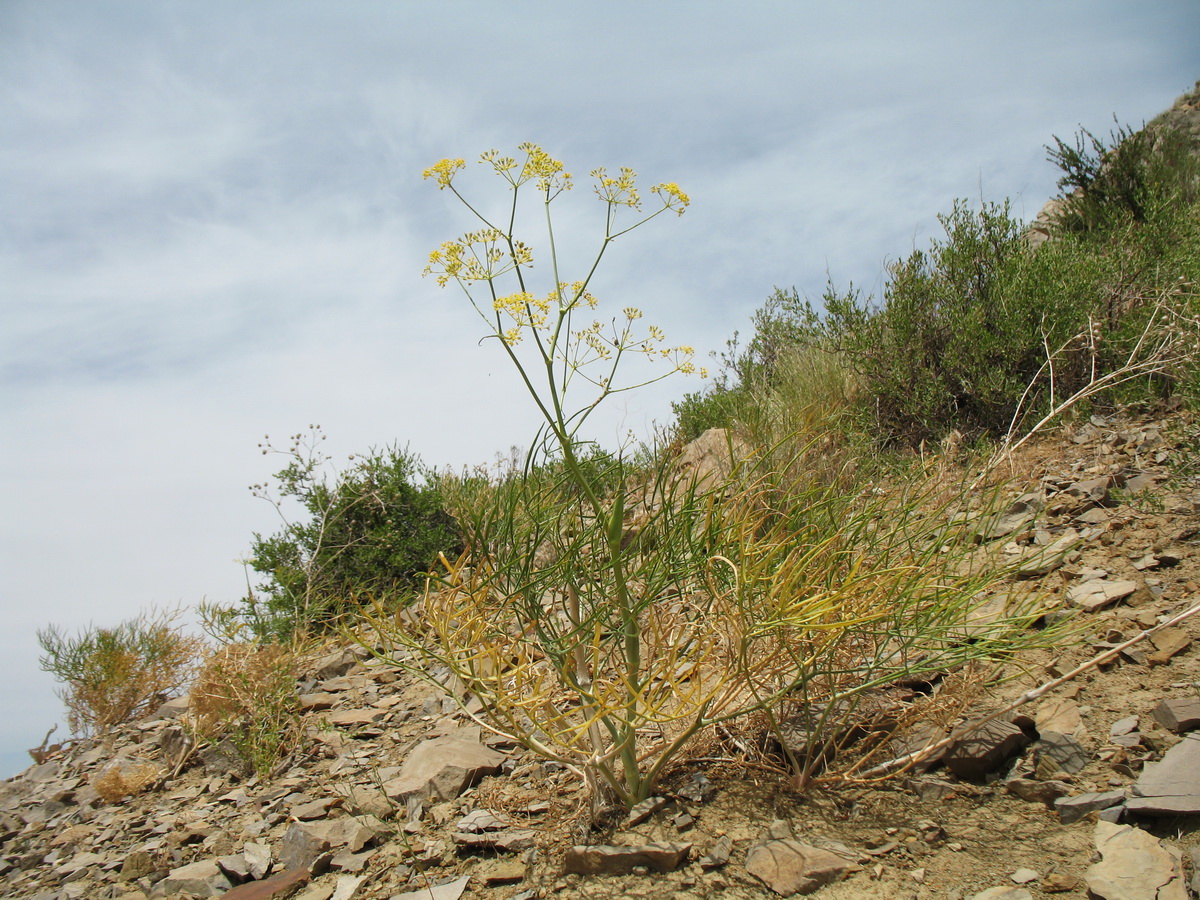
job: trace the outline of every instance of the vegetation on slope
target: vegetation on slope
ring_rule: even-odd
[[[886,735],[848,727],[865,695],[898,679],[1008,656],[1056,637],[1030,627],[1046,612],[1034,602],[965,637],[964,622],[1001,575],[972,568],[972,522],[992,514],[987,495],[930,472],[884,472],[877,450],[959,440],[1011,442],[1071,407],[1190,395],[1195,389],[1200,268],[1200,168],[1187,143],[1164,132],[1117,130],[1108,144],[1087,133],[1048,148],[1066,189],[1045,242],[1038,247],[1005,204],[958,205],[940,218],[946,236],[893,265],[881,300],[830,285],[818,305],[778,289],[754,317],[754,333],[744,349],[732,340],[713,388],[681,399],[673,439],[666,445],[610,454],[579,436],[583,421],[613,393],[638,387],[617,378],[622,359],[639,354],[666,361],[666,375],[695,369],[690,347],[661,347],[662,334],[626,308],[610,330],[591,318],[590,277],[611,242],[665,211],[683,213],[689,198],[672,182],[653,188],[662,207],[644,216],[632,170],[593,172],[605,212],[602,248],[582,281],[560,281],[549,232],[550,290],[530,291],[532,249],[511,232],[519,196],[531,194],[548,208],[570,184],[561,163],[528,144],[522,162],[490,152],[481,158],[510,186],[512,206],[492,220],[467,203],[485,227],[433,251],[429,273],[461,285],[487,325],[487,338],[516,366],[546,423],[523,462],[502,473],[434,474],[403,450],[372,452],[343,472],[328,472],[319,431],[294,437],[275,488],[254,487],[284,518],[278,534],[254,536],[248,565],[264,579],[237,607],[204,609],[208,629],[232,647],[211,654],[197,690],[196,737],[242,736],[239,752],[262,774],[294,743],[289,654],[255,648],[334,630],[371,634],[371,648],[427,678],[447,668],[483,705],[467,712],[528,748],[579,772],[597,801],[633,805],[645,798],[686,742],[706,729],[748,718],[775,735],[799,786],[816,776],[843,735],[854,734],[860,751],[841,777],[880,762]],[[43,637],[47,669],[72,676],[95,637],[120,639],[126,632],[85,632],[73,643],[52,630]],[[682,445],[715,425],[728,430],[711,479],[679,464]],[[425,173],[455,195],[463,160],[443,160]],[[806,750],[783,738],[784,722],[809,722]],[[73,708],[77,721],[106,728],[111,717]]]

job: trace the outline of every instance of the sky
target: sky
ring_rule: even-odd
[[[536,141],[577,175],[578,188],[556,204],[556,228],[570,280],[598,246],[603,213],[583,174],[598,166],[636,168],[644,185],[674,180],[693,200],[685,216],[663,216],[612,245],[592,287],[605,311],[636,305],[676,343],[719,351],[778,285],[818,299],[827,281],[879,294],[889,263],[926,244],[956,199],[1003,201],[1027,221],[1057,189],[1044,145],[1083,126],[1099,133],[1149,120],[1200,79],[1200,3],[1180,2],[714,2],[423,2],[3,0],[0,5],[0,605],[0,778],[19,771],[51,725],[66,721],[51,677],[39,669],[38,628],[110,627],[143,611],[235,602],[246,592],[245,557],[252,534],[277,528],[276,512],[247,489],[282,466],[257,446],[320,424],[335,465],[366,448],[405,445],[433,467],[486,464],[531,439],[538,423],[530,399],[462,296],[420,276],[430,250],[474,226],[467,212],[420,173],[436,161]],[[614,399],[597,417],[594,437],[612,446],[628,430],[643,438],[670,421],[670,401],[703,385],[681,375]],[[455,184],[490,209],[505,200],[496,180],[473,163]]]

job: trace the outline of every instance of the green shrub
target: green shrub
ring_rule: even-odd
[[[203,644],[199,638],[183,634],[174,626],[178,613],[159,613],[140,616],[111,628],[88,627],[72,637],[53,625],[38,631],[37,637],[44,654],[40,659],[40,666],[64,685],[61,696],[68,710],[68,723],[74,733],[101,732],[142,715],[182,686],[188,678]]]
[[[739,386],[729,388],[714,385],[707,390],[686,393],[680,400],[672,402],[672,410],[675,417],[674,431],[678,440],[685,443],[693,440],[709,429],[734,427],[741,419],[750,402],[747,392]]]
[[[1086,129],[1081,129],[1070,144],[1054,135],[1054,147],[1047,145],[1048,158],[1063,171],[1057,186],[1065,190],[1064,205],[1057,219],[1057,228],[1064,233],[1105,235],[1129,222],[1139,223],[1148,221],[1166,207],[1195,204],[1200,194],[1200,162],[1185,133],[1162,128],[1143,128],[1137,131],[1118,125],[1107,142]]]
[[[277,494],[267,485],[254,485],[251,490],[278,508],[285,526],[273,535],[254,534],[249,561],[250,568],[267,577],[244,601],[241,613],[260,637],[284,638],[298,629],[328,625],[369,596],[402,597],[419,589],[440,552],[455,554],[461,550],[461,535],[451,515],[445,510],[438,479],[427,474],[414,454],[394,447],[353,458],[351,468],[331,475],[326,471],[329,458],[319,451],[325,436],[316,427],[307,435],[294,435],[289,450],[277,451],[267,441],[262,452],[281,452],[290,459],[287,466],[276,474]],[[289,521],[284,503],[298,504],[304,515],[299,521]]]

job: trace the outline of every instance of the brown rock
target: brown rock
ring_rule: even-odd
[[[753,847],[747,855],[746,870],[782,897],[812,893],[821,887],[841,879],[852,865],[848,860],[837,854],[791,839],[765,841]]]
[[[308,869],[324,854],[330,850],[330,843],[322,833],[312,826],[293,822],[287,830],[281,842],[278,853],[279,860],[287,870]]]
[[[393,895],[389,900],[458,900],[467,887],[471,876],[463,876],[452,881],[445,882],[441,884]]]
[[[311,875],[305,868],[283,872],[262,881],[251,882],[235,887],[223,895],[224,900],[284,900],[292,895],[309,881]]]
[[[1055,780],[1041,781],[1023,778],[1015,778],[1007,781],[1005,785],[1008,792],[1028,802],[1040,802],[1051,808],[1057,799],[1067,795],[1072,788],[1064,782]]]
[[[1178,734],[1195,729],[1200,726],[1200,698],[1194,697],[1162,700],[1152,713],[1153,718],[1168,730]]]
[[[1150,664],[1154,665],[1165,664],[1174,656],[1188,649],[1192,641],[1190,635],[1182,629],[1177,627],[1163,629],[1150,637],[1150,641],[1155,648],[1155,652],[1148,654]]]
[[[1147,764],[1133,789],[1134,796],[1128,801],[1127,808],[1136,813],[1151,815],[1200,814],[1200,732],[1194,731],[1189,733],[1165,754],[1160,762]]]
[[[1101,900],[1188,900],[1179,853],[1169,851],[1153,836],[1137,828],[1101,821],[1096,824],[1095,845],[1103,860],[1089,867],[1085,876],[1090,894]]]
[[[657,842],[635,847],[597,845],[591,846],[576,846],[567,851],[564,863],[564,873],[589,875],[598,874],[619,875],[628,874],[638,866],[660,872],[668,872],[678,868],[687,857],[692,845]]]
[[[1105,607],[1134,593],[1139,585],[1134,581],[1109,581],[1104,578],[1074,586],[1067,591],[1067,600],[1087,611],[1096,611]]]
[[[389,798],[402,802],[413,796],[419,796],[431,800],[447,800],[454,799],[485,776],[498,773],[505,756],[477,742],[464,740],[454,735],[421,742],[409,755],[402,766],[399,775],[382,786]]]
[[[979,779],[998,768],[1028,745],[1030,738],[1012,722],[990,721],[948,747],[943,760],[944,765],[957,776],[970,779]]]
[[[155,886],[154,896],[172,897],[185,892],[199,898],[227,896],[231,885],[229,881],[221,871],[216,861],[210,859],[196,862],[179,867],[170,871],[166,877]]]

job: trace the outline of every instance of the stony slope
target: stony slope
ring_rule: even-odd
[[[991,888],[1010,888],[1006,897],[1087,896],[1097,840],[1149,839],[1152,847],[1108,855],[1151,873],[1189,867],[1200,809],[1200,767],[1184,765],[1187,799],[1150,814],[1136,786],[1172,748],[1196,744],[1172,730],[1194,727],[1200,677],[1200,616],[1147,640],[1026,708],[993,743],[1005,745],[991,758],[992,745],[965,746],[928,770],[881,783],[793,794],[763,755],[741,753],[736,740],[710,743],[669,778],[660,810],[589,833],[573,777],[479,731],[444,697],[355,648],[329,647],[301,683],[307,734],[303,752],[273,781],[251,778],[220,747],[189,748],[176,703],[102,741],[83,741],[49,753],[44,761],[0,786],[0,875],[11,898],[301,897],[307,900],[392,898],[445,882],[435,897],[759,897],[817,886],[824,898],[974,897]],[[1092,419],[1042,439],[1017,458],[1011,518],[982,544],[980,560],[990,566],[1037,558],[1045,574],[1012,578],[1014,588],[1042,587],[1081,612],[1086,642],[1022,661],[1009,672],[1024,674],[975,701],[981,712],[1200,601],[1200,439],[1192,415],[1177,411]],[[1158,708],[1163,699],[1192,702],[1175,708],[1183,726]],[[1187,896],[1178,875],[1161,897]],[[1046,555],[1070,532],[1079,537],[1060,554]],[[607,847],[588,854],[570,849],[583,844]]]

